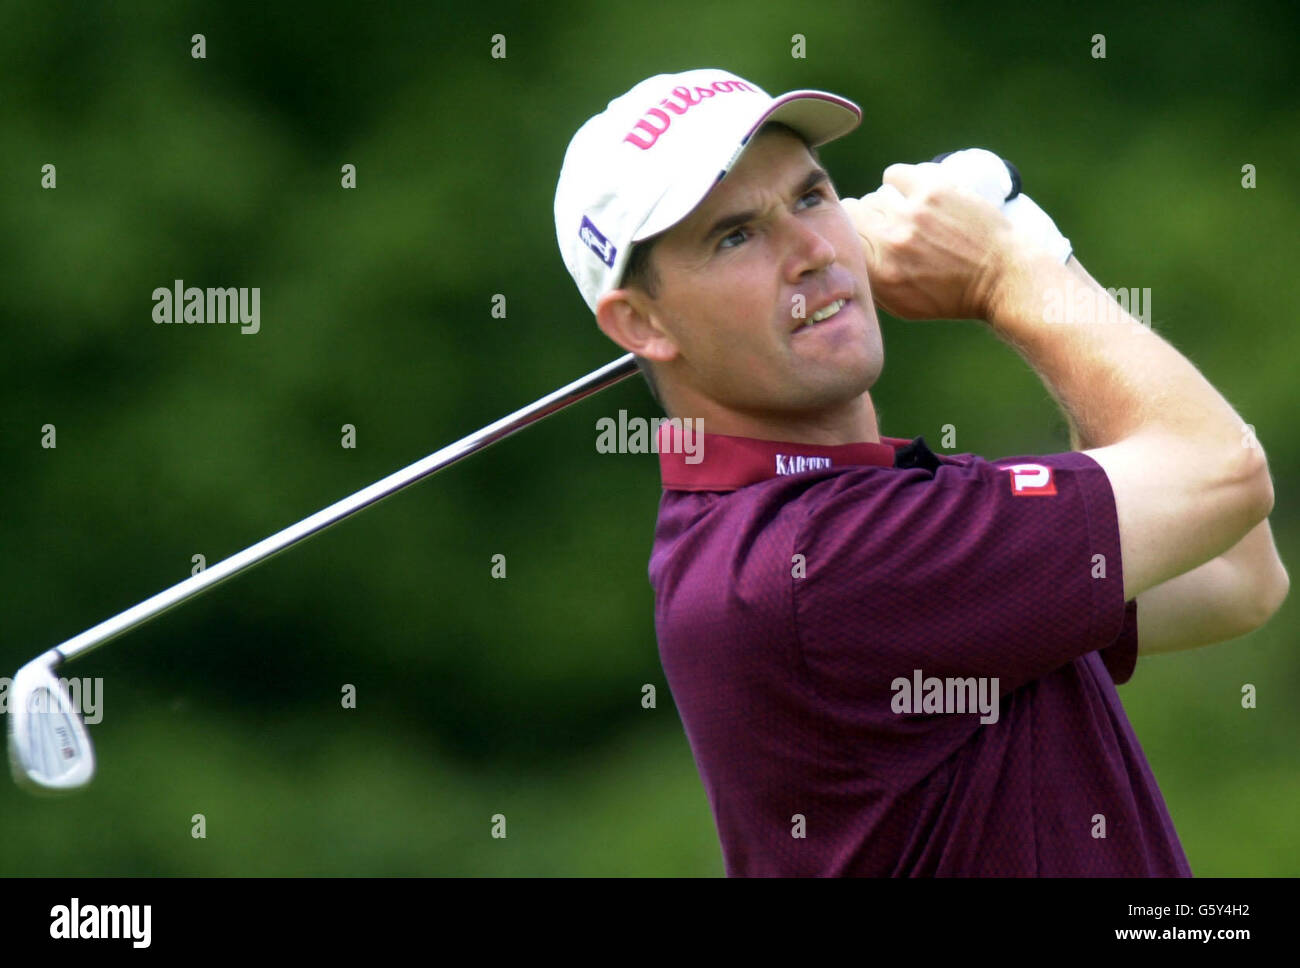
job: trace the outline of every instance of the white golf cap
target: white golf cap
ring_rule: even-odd
[[[796,90],[774,98],[757,86],[721,69],[701,69],[672,74],[660,74],[640,82],[582,125],[567,147],[555,199],[556,234],[564,262],[593,313],[599,297],[619,285],[633,244],[666,230],[687,216],[735,164],[752,135],[766,122],[777,121],[789,126],[815,147],[845,135],[859,124],[862,110],[852,101],[819,90]]]

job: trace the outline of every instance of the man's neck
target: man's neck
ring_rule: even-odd
[[[807,415],[793,414],[748,414],[725,408],[706,400],[695,401],[694,405],[668,411],[675,416],[690,416],[701,420],[700,429],[705,433],[769,440],[807,443],[830,446],[863,442],[880,443],[876,414],[868,391],[861,396],[839,408]]]

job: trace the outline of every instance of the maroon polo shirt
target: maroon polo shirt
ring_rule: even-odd
[[[1192,876],[1171,819],[1114,686],[1131,678],[1137,655],[1136,602],[1124,602],[1117,515],[1110,483],[1100,464],[1077,452],[989,461],[973,454],[933,456],[921,438],[825,447],[704,434],[702,462],[674,452],[670,431],[661,437],[662,496],[649,569],[661,661],[713,811],[728,875],[1051,875]],[[982,679],[997,719],[955,699]]]

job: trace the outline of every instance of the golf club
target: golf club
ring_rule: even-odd
[[[76,709],[54,671],[63,663],[83,655],[335,523],[493,443],[631,375],[638,369],[633,354],[628,354],[233,555],[60,644],[27,663],[15,675],[8,696],[8,747],[12,772],[18,785],[34,793],[62,793],[85,786],[95,774],[94,749]]]

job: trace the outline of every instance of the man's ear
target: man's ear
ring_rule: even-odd
[[[661,326],[647,297],[635,288],[613,290],[599,297],[596,309],[596,321],[602,332],[614,342],[631,353],[655,362],[669,362],[678,355],[678,347],[675,341]]]

